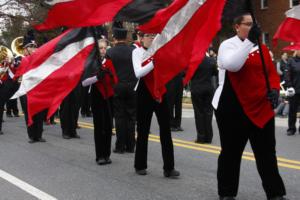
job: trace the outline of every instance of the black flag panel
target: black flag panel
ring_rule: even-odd
[[[119,11],[117,15],[115,17],[115,21],[124,21],[137,23],[142,24],[150,20],[155,14],[158,10],[163,8],[167,6],[170,1],[166,0],[134,0],[130,3]]]

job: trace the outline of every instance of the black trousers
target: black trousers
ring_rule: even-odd
[[[206,88],[202,87],[204,88],[196,92],[192,92],[191,94],[193,107],[194,109],[195,121],[197,133],[197,141],[202,142],[211,142],[213,137],[212,119],[213,115],[213,108],[211,104],[214,92],[212,87],[210,88]]]
[[[112,136],[111,109],[112,98],[105,100],[101,94],[95,86],[93,84],[91,92],[91,107],[93,116],[94,130],[95,152],[96,150],[96,161],[100,159],[101,158],[109,158],[111,153],[111,140]]]
[[[0,103],[0,131],[2,131],[3,115],[4,109],[4,105],[1,105]]]
[[[117,136],[115,145],[116,149],[122,151],[126,150],[130,151],[134,150],[135,146],[135,133],[136,111],[136,94],[134,90],[134,84],[119,83],[115,88],[115,94],[113,102],[114,108],[115,125],[116,131],[116,136]]]
[[[181,79],[178,81],[170,81],[170,82],[167,86],[167,93],[168,103],[170,115],[170,123],[171,127],[176,128],[181,127],[182,113],[182,108],[183,88],[183,84],[181,80]]]
[[[4,110],[4,105],[5,101],[4,96],[3,98],[5,92],[4,89],[4,85],[2,84],[0,84],[0,131],[2,131],[3,116]]]
[[[78,91],[76,91],[80,88],[75,88],[63,101],[60,106],[59,114],[60,118],[61,126],[63,135],[67,135],[71,137],[75,136],[77,134],[76,130],[78,118],[79,109],[79,105],[78,101],[80,101],[78,94]]]
[[[28,137],[33,140],[37,140],[41,138],[42,137],[43,127],[43,121],[45,117],[46,112],[44,111],[41,112],[33,116],[32,121],[33,119],[33,123],[32,125],[28,127],[28,120],[27,103],[27,99],[26,95],[22,96],[20,98],[21,105],[25,115],[25,120],[27,129]]]
[[[295,94],[294,96],[289,98],[289,105],[290,105],[288,117],[288,131],[291,131],[296,132],[296,128],[295,124],[296,124],[298,108],[300,104],[300,94]]]
[[[90,87],[82,87],[81,90],[81,115],[90,115],[91,113],[91,94],[89,93]]]
[[[148,140],[153,112],[155,112],[158,122],[160,130],[160,139],[162,150],[162,155],[164,164],[163,169],[166,170],[170,170],[174,169],[174,154],[173,145],[170,128],[170,119],[167,101],[165,97],[161,103],[154,100],[142,80],[140,81],[137,92],[137,138],[135,158],[135,162],[134,167],[138,170],[147,169],[147,158],[148,144]]]
[[[218,178],[218,192],[220,196],[236,196],[238,191],[239,180],[241,160],[244,149],[249,139],[256,161],[257,168],[262,181],[263,187],[268,198],[278,196],[282,196],[286,194],[284,184],[278,170],[276,153],[275,126],[274,117],[262,128],[259,128],[253,124],[245,114],[234,93],[228,80],[226,80],[224,86],[217,110],[215,112],[216,117],[219,130],[222,151],[219,156],[218,163],[217,180]]]
[[[7,115],[11,115],[13,113],[15,116],[19,114],[19,112],[17,104],[17,99],[13,99],[9,100],[6,104],[6,113]]]

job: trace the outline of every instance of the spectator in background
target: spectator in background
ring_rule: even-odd
[[[212,83],[212,77],[217,75],[218,73],[216,61],[214,58],[210,57],[208,53],[207,53],[203,61],[199,66],[191,80],[191,93],[193,106],[194,110],[196,127],[197,133],[197,139],[194,141],[197,143],[211,143],[213,136],[212,120],[213,114],[213,108],[211,104],[212,99],[214,94],[214,87]]]
[[[298,107],[300,104],[300,50],[296,50],[294,54],[296,56],[288,60],[286,73],[285,76],[285,80],[287,88],[287,96],[289,96],[289,101],[290,107],[288,119],[288,126],[287,135],[290,136],[295,134],[296,130],[296,125],[295,127]],[[300,128],[297,130],[300,131]]]

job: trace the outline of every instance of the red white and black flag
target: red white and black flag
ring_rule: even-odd
[[[187,83],[191,78],[204,57],[209,46],[215,36],[222,26],[221,23],[222,13],[226,0],[206,0],[205,2],[202,0],[175,0],[170,6],[157,12],[155,16],[147,23],[138,27],[142,32],[149,33],[159,33],[144,56],[146,60],[152,57],[154,58],[154,66],[153,74],[145,79],[153,79],[151,80],[146,80],[147,85],[154,97],[160,99],[165,91],[165,85],[168,82],[178,74],[184,70],[186,70],[186,75],[184,83]]]
[[[83,76],[87,77],[96,72],[100,65],[99,60],[97,57],[97,51],[93,35],[92,28],[79,28],[69,30],[61,35],[45,44],[36,50],[32,55],[25,57],[22,61],[18,71],[15,76],[17,77],[22,75],[22,81],[19,89],[12,98],[16,98],[21,96],[27,94],[27,99],[29,126],[32,122],[32,116],[48,108],[47,118],[50,118],[57,109],[62,101],[77,85]]]
[[[110,22],[114,20],[119,21],[124,21],[133,22],[141,24],[151,19],[158,10],[166,6],[166,0],[47,0],[46,3],[52,6],[49,11],[47,17],[43,23],[35,26],[36,30],[47,30],[59,27],[65,26],[71,28],[78,27],[97,26],[101,25],[106,22]]]

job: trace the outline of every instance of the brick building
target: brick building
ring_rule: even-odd
[[[290,44],[286,42],[279,42],[279,43],[278,47],[274,48],[272,44],[272,39],[278,27],[285,18],[285,12],[294,6],[299,4],[299,0],[253,0],[254,4],[255,14],[259,23],[261,26],[263,32],[263,36],[262,37],[263,41],[274,53],[276,59],[279,59],[282,52],[281,49],[286,46]]]

